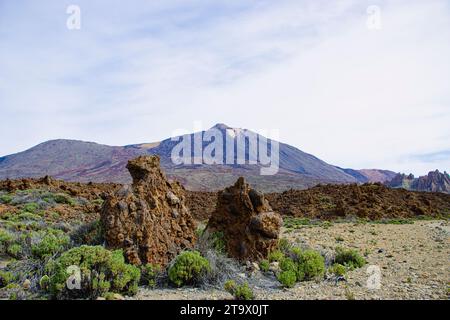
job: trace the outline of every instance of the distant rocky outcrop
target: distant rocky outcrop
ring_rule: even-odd
[[[156,156],[142,156],[128,162],[127,168],[132,176],[133,185],[126,185],[113,195],[108,197],[103,206],[101,214],[101,220],[105,233],[106,245],[110,248],[123,248],[125,256],[129,262],[134,264],[151,263],[162,265],[167,265],[178,252],[192,247],[195,241],[195,224],[186,206],[183,187],[178,182],[170,183],[160,169],[160,159]]]
[[[282,223],[282,219],[280,215],[274,212],[267,201],[262,194],[251,188],[245,181],[241,176],[234,185],[219,192],[217,205],[207,225],[206,234],[217,232],[223,233],[227,251],[230,256],[242,261],[245,260],[255,261],[267,257],[270,251],[276,247]]]
[[[416,178],[411,174],[407,175],[399,173],[392,180],[387,183],[388,186],[394,188],[403,188],[408,190],[417,191],[440,192],[446,193],[450,193],[450,175],[446,172],[442,173],[437,170],[429,172],[426,176],[421,176]]]

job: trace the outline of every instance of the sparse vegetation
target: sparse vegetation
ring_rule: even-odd
[[[121,250],[110,251],[100,246],[83,246],[71,249],[65,252],[58,259],[49,261],[45,268],[45,272],[49,277],[49,288],[52,294],[59,298],[94,298],[102,295],[107,292],[114,292],[132,295],[136,293],[138,284],[140,277],[140,269],[132,265],[126,264]],[[79,268],[80,276],[79,280],[80,290],[68,290],[66,286],[66,282],[71,276],[77,278],[77,270],[71,267],[76,266]]]
[[[333,274],[337,276],[344,276],[346,273],[346,267],[341,264],[337,263],[336,263],[329,267],[328,269],[328,273]]]
[[[141,274],[140,283],[147,286],[151,288],[155,288],[157,283],[156,282],[156,278],[158,273],[162,271],[159,265],[151,264],[149,263],[142,266],[141,267]]]
[[[38,233],[41,237],[40,241],[30,247],[33,255],[39,258],[44,258],[49,257],[62,252],[69,246],[70,239],[63,231],[54,229],[47,229],[46,231]]]
[[[7,204],[8,204],[12,201],[13,197],[12,196],[8,194],[5,194],[0,196],[0,203]]]
[[[302,252],[298,258],[297,279],[300,281],[309,280],[320,277],[324,274],[325,268],[324,258],[316,251],[311,250],[307,250]]]
[[[10,272],[0,270],[0,288],[6,287],[8,285],[14,280],[14,275]]]

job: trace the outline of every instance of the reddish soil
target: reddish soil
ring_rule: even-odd
[[[441,193],[407,191],[402,189],[392,189],[380,184],[366,184],[362,185],[326,185],[318,186],[305,190],[291,190],[280,193],[271,193],[265,195],[273,209],[283,215],[302,217],[326,219],[333,219],[346,216],[357,216],[371,219],[405,217],[414,217],[422,215],[433,216],[448,216],[450,212],[450,195]],[[187,192],[188,204],[194,217],[200,220],[206,220],[214,210],[217,199],[217,193],[211,192]]]

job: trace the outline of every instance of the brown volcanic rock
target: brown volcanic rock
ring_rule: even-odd
[[[305,190],[291,190],[280,193],[267,194],[266,196],[274,210],[284,215],[317,219],[333,220],[345,216],[367,218],[373,220],[387,218],[411,218],[422,215],[438,217],[439,216],[448,216],[450,212],[450,195],[442,193],[408,191],[401,188],[393,189],[379,183],[373,184],[353,185],[321,185]]]
[[[214,232],[223,232],[227,250],[229,255],[239,260],[247,260],[254,261],[267,257],[268,253],[276,247],[282,223],[282,217],[277,213],[273,212],[268,202],[262,194],[251,188],[241,176],[233,186],[227,188],[219,193],[216,209],[213,213],[208,223],[206,230],[208,235]]]
[[[133,179],[133,183],[130,187],[126,185],[114,195],[107,198],[102,209],[101,216],[102,224],[105,230],[105,237],[108,248],[123,248],[128,261],[133,264],[152,263],[164,266],[180,251],[192,247],[195,241],[195,224],[185,204],[184,188],[177,182],[171,183],[167,180],[160,168],[160,159],[156,156],[142,156],[128,162],[127,168]]]

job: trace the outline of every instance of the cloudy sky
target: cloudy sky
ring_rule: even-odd
[[[194,121],[201,121],[205,129],[219,122],[256,131],[278,129],[282,140],[337,166],[356,168],[381,168],[423,174],[433,169],[448,170],[450,161],[450,6],[449,0],[436,1],[292,0],[264,1],[236,0],[155,0],[151,1],[137,0],[62,0],[18,1],[0,0],[0,156],[24,150],[46,140],[61,138],[84,140],[113,145],[121,145],[157,141],[170,136],[178,129],[193,131]],[[67,6],[77,4],[81,10],[81,30],[67,29]],[[380,8],[380,30],[367,23],[371,4]]]

